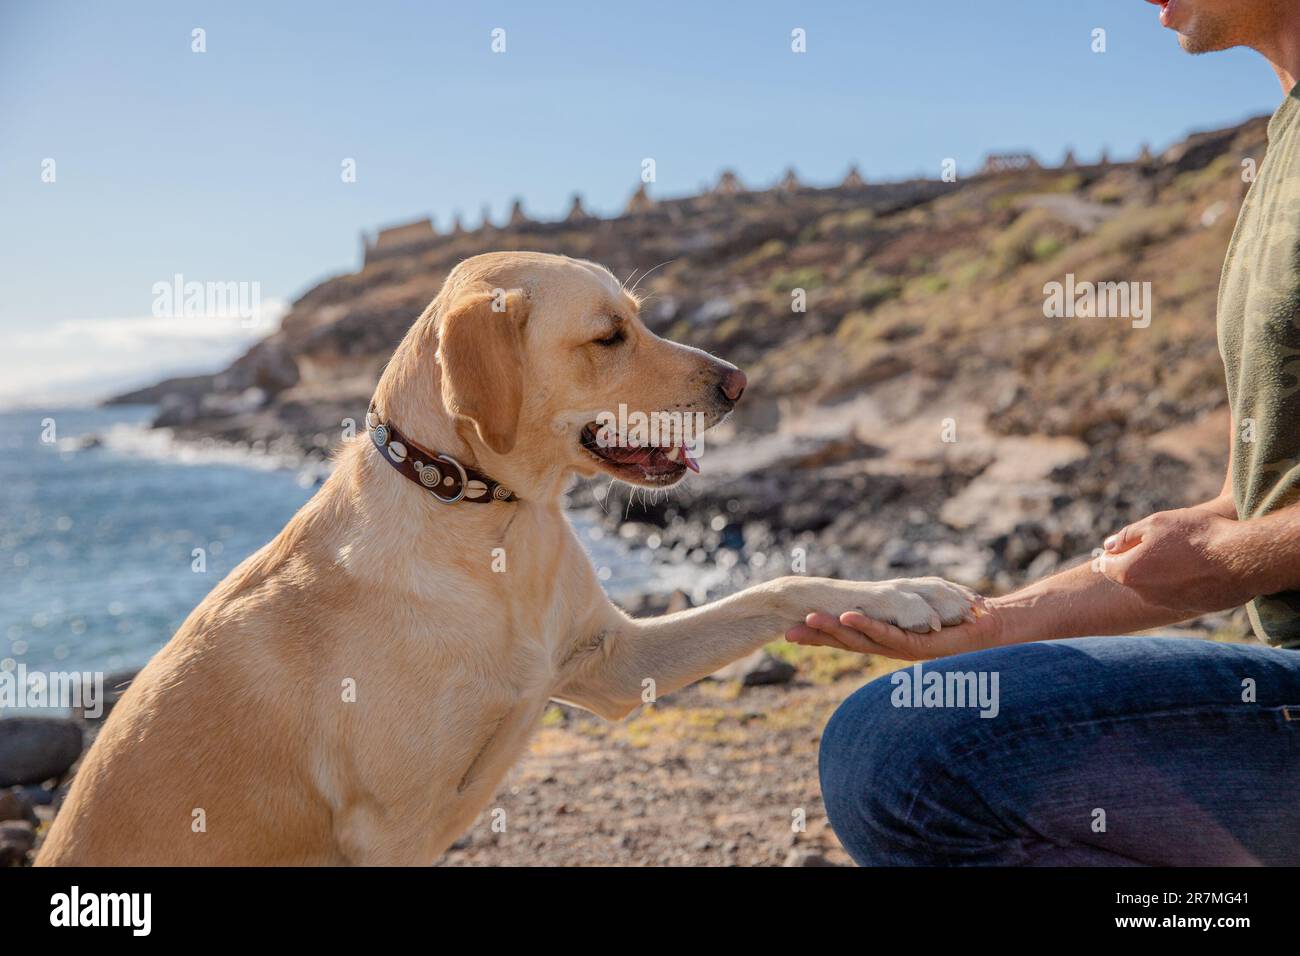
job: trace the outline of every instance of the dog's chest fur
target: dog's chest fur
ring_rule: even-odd
[[[510,808],[489,803],[503,778],[525,749],[549,700],[570,667],[590,649],[591,637],[576,627],[603,596],[586,555],[563,514],[552,515],[522,515],[503,538],[460,547],[456,559],[429,570],[428,596],[416,607],[393,608],[388,615],[388,641],[367,684],[395,688],[395,698],[368,707],[367,729],[358,728],[353,751],[341,769],[345,778],[323,782],[337,802],[340,850],[350,859],[364,858],[380,846],[387,855],[404,839],[411,844],[411,863],[434,861],[458,835],[474,825],[489,826]],[[401,746],[373,747],[375,726],[404,727]],[[464,567],[478,556],[489,573]],[[372,797],[384,808],[382,815],[373,812]],[[497,815],[475,820],[487,808]]]

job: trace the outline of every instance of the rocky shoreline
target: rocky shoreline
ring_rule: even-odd
[[[728,428],[703,459],[704,469],[669,491],[650,495],[601,479],[577,481],[568,493],[568,504],[631,549],[646,549],[660,565],[707,568],[706,585],[689,595],[695,604],[786,573],[866,580],[940,574],[986,593],[1003,593],[1089,556],[1105,534],[1146,515],[1213,496],[1221,482],[1217,435],[1227,429],[1226,413],[1213,411],[1189,427],[1176,428],[1162,436],[1096,444],[998,435],[984,431],[963,442],[918,441],[915,433],[934,424],[928,419],[867,424],[857,421],[812,435],[796,431],[762,434]],[[208,455],[261,460],[296,473],[303,484],[319,485],[330,471],[334,448],[317,441],[328,437],[287,430],[268,442],[245,424],[218,435],[191,428],[171,428],[176,442]],[[632,596],[624,602],[634,611],[666,607],[674,588]],[[905,449],[885,447],[900,433],[908,438]]]

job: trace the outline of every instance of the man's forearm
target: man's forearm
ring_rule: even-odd
[[[1096,561],[1086,562],[1004,596],[987,600],[976,619],[922,637],[851,611],[838,617],[816,612],[786,634],[795,643],[821,644],[915,660],[968,652],[1009,644],[1095,635],[1113,635],[1164,627],[1214,612],[1237,607],[1259,596],[1300,589],[1300,503],[1253,520],[1240,521],[1228,489],[1214,499],[1189,508],[1157,513],[1116,531],[1106,539]]]
[[[990,610],[996,610],[1004,618],[1006,643],[1084,636],[1121,634],[1178,623],[1187,618],[1170,608],[1146,602],[1132,590],[1111,581],[1097,571],[1091,562],[1086,562],[988,602]],[[1217,497],[1192,507],[1235,520],[1237,515],[1229,480],[1225,480],[1223,489]]]
[[[988,611],[1000,616],[1002,642],[1006,644],[1084,636],[1121,634],[1178,623],[1182,616],[1168,608],[1146,603],[1132,590],[1116,584],[1094,570],[1089,561],[1006,595],[987,600]]]
[[[1199,616],[1145,600],[1138,592],[1097,573],[1092,563],[1085,563],[999,598],[991,599],[987,606],[1001,616],[1005,643],[1079,636],[1120,634],[1169,625]],[[1300,505],[1294,505],[1265,516],[1238,522],[1230,496],[1221,497],[1194,507],[1234,520],[1226,542],[1215,549],[1223,577],[1241,582],[1240,603],[1255,596],[1300,589]],[[1223,610],[1238,604],[1226,604],[1209,610]]]

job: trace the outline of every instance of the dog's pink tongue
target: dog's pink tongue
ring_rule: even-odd
[[[700,473],[700,468],[698,463],[692,456],[689,450],[684,445],[682,448],[682,452],[686,466],[696,473]]]

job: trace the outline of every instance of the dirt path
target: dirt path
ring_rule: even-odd
[[[490,806],[442,859],[441,865],[749,865],[809,864],[819,857],[841,866],[850,862],[827,824],[817,781],[817,751],[822,727],[840,702],[870,678],[890,669],[888,665],[831,650],[779,647],[782,656],[802,658],[798,675],[790,685],[754,687],[704,682],[666,698],[616,725],[555,704],[548,712],[527,756],[512,770]],[[798,810],[806,821],[802,832],[795,828]]]

